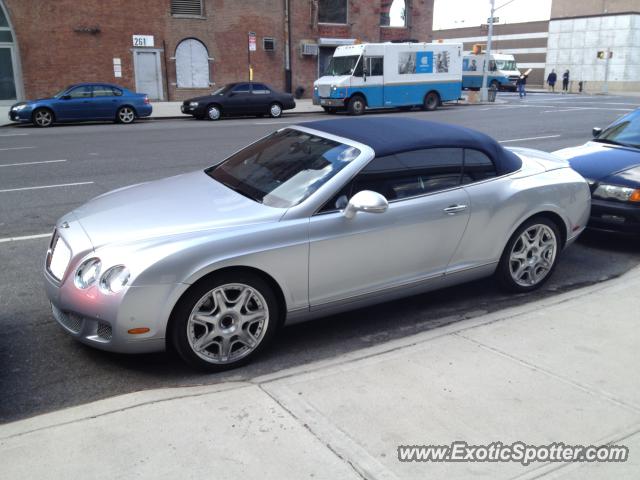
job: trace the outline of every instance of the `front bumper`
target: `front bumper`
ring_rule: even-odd
[[[345,107],[345,99],[341,98],[330,98],[314,97],[313,102],[315,105],[319,105],[325,107]]]
[[[8,113],[8,116],[11,121],[26,123],[31,121],[32,110],[30,109],[15,110],[11,109]]]
[[[50,272],[45,261],[44,270],[44,283],[46,294],[51,304],[53,316],[66,333],[83,343],[99,349],[121,353],[142,353],[165,350],[165,333],[168,320],[176,301],[189,286],[185,284],[166,284],[125,287],[122,291],[116,294],[103,294],[95,284],[84,290],[79,289],[74,285],[73,276],[78,266],[93,250],[88,239],[77,222],[68,221],[69,227],[59,236],[70,248],[72,252],[71,259],[61,280],[57,280]],[[149,328],[148,332],[141,334],[131,334],[127,331],[136,328]]]
[[[591,215],[589,221],[588,227],[593,229],[623,233],[627,234],[640,235],[640,205],[627,204],[611,201],[596,199],[592,199]]]

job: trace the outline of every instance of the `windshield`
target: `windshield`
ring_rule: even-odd
[[[634,114],[606,129],[594,140],[598,142],[608,143],[626,146],[630,146],[636,148],[640,148],[640,115]]]
[[[517,68],[515,60],[495,60],[496,65],[499,70],[511,71],[515,71],[518,69]]]
[[[52,98],[59,98],[72,87],[70,86],[67,87],[61,90],[52,96]]]
[[[332,57],[326,70],[323,75],[333,76],[348,75],[352,75],[356,66],[357,62],[360,57],[359,55],[355,55],[349,56]]]
[[[212,95],[216,95],[224,93],[228,91],[232,86],[233,85],[226,85],[217,89],[212,92]]]
[[[359,149],[304,132],[289,129],[275,133],[240,151],[218,165],[204,170],[209,176],[241,194],[267,206],[282,208],[288,208],[298,204],[307,198],[361,153]]]

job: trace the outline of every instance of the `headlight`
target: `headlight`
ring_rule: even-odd
[[[612,199],[627,202],[640,202],[640,189],[636,189],[608,184],[600,184],[593,193],[593,197],[604,199]]]
[[[337,90],[337,86],[333,85],[332,84],[331,88],[334,92],[335,91]]]
[[[85,261],[77,268],[74,279],[75,286],[81,289],[86,289],[95,283],[99,277],[101,266],[101,259],[93,257]]]
[[[200,104],[197,102],[191,102],[190,101],[189,106],[194,107],[196,107]]]
[[[19,111],[24,109],[28,107],[28,104],[21,104],[23,105],[19,105],[12,108],[15,111]]]
[[[101,277],[99,287],[105,293],[118,293],[128,284],[130,277],[130,271],[123,265],[118,265],[108,269]]]
[[[316,85],[314,85],[314,90],[317,91],[318,90],[318,86]]]

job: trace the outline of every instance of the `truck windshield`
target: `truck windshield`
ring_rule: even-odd
[[[354,55],[352,56],[348,56],[332,57],[324,75],[334,76],[347,75],[352,75],[360,57],[359,55]]]
[[[501,70],[509,71],[513,71],[517,70],[516,64],[515,60],[495,60],[498,69]]]

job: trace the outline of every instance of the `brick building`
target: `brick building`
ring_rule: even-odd
[[[434,0],[113,0],[106,2],[98,0],[55,0],[0,0],[0,102],[49,95],[71,83],[86,81],[108,81],[147,93],[159,100],[180,100],[211,91],[212,86],[248,78],[248,34],[255,32],[257,50],[250,52],[254,79],[270,83],[279,88],[304,88],[308,96],[311,92],[311,86],[336,46],[350,43],[413,39],[430,42]]]

